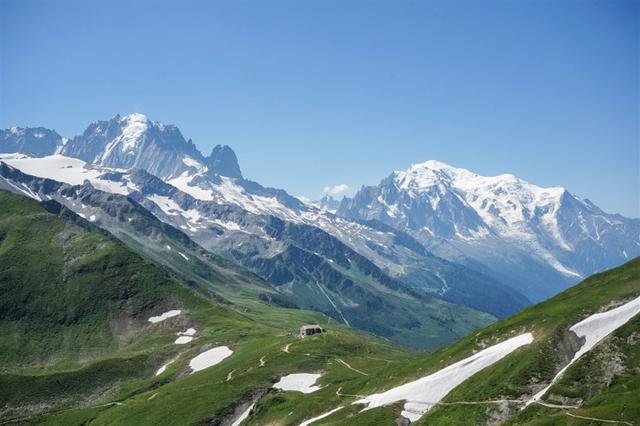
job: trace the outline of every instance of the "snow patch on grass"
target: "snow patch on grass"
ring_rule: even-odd
[[[158,316],[153,316],[148,319],[148,322],[154,323],[158,323],[163,321],[167,319],[181,314],[181,310],[172,310],[165,312]]]
[[[304,393],[311,393],[321,389],[319,386],[314,386],[315,382],[321,377],[321,374],[297,373],[281,377],[280,381],[274,384],[272,387],[286,391],[296,391]]]
[[[192,369],[192,373],[206,369],[219,363],[229,356],[233,354],[233,351],[226,346],[220,346],[206,351],[198,355],[192,359],[189,363],[190,368]]]
[[[384,392],[370,395],[353,403],[366,405],[363,411],[386,405],[392,404],[401,401],[405,401],[404,409],[401,414],[413,422],[417,421],[420,417],[449,393],[453,389],[473,375],[503,358],[520,347],[529,344],[533,341],[532,333],[525,333],[492,346],[432,374],[412,382],[407,383]]]

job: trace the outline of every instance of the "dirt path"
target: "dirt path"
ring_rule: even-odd
[[[471,405],[494,404],[509,403],[520,404],[524,404],[527,402],[519,399],[495,399],[497,400],[475,401],[461,401],[443,402],[441,401],[434,404],[435,405]],[[562,409],[566,410],[579,408],[579,406],[564,405],[560,405],[547,403],[540,401],[534,401],[533,403],[541,405],[549,408]]]
[[[604,419],[590,417],[573,414],[569,412],[565,412],[565,414],[571,417],[577,418],[580,419],[596,421],[606,423],[621,424],[625,424],[631,426],[633,426],[633,424],[629,422],[623,421],[619,421]]]
[[[462,401],[444,402],[440,401],[433,404],[434,406],[437,405],[477,405],[492,404],[513,403],[518,403],[522,404],[524,402],[520,400],[502,399],[497,400],[477,401]]]
[[[604,419],[578,415],[565,410],[571,410],[581,408],[578,406],[553,404],[540,401],[534,401],[533,403],[546,407],[564,410],[566,415],[572,417],[585,420],[597,421],[598,422],[616,424],[623,424],[631,426],[635,425],[629,422]],[[503,399],[497,399],[499,400],[476,401],[465,401],[443,402],[439,402],[433,405],[468,405],[491,404],[497,404],[506,402],[509,403],[516,403],[523,404],[527,402],[521,400]],[[341,390],[341,387],[336,394]]]
[[[338,396],[350,397],[365,398],[367,397],[364,395],[358,395],[344,394],[341,392],[342,388],[343,387],[339,387],[336,392],[335,394]]]
[[[59,410],[51,411],[47,412],[46,415],[49,416],[66,412],[87,409],[107,407],[114,406],[121,406],[124,404],[121,402],[112,402],[93,406],[81,407],[77,407]],[[40,416],[43,413],[34,413],[9,419],[0,421],[0,425],[13,424],[24,424],[26,420],[31,418]]]
[[[354,371],[365,376],[368,376],[368,374],[359,370],[354,368],[347,363],[341,359],[337,358],[337,362],[338,361],[353,371]]]
[[[383,361],[387,363],[392,363],[393,361],[388,360],[380,358],[370,357],[372,356],[367,356],[366,358],[379,361]]]
[[[236,369],[234,369],[230,371],[227,376],[226,380],[227,382],[231,380],[232,378],[233,373],[238,370]]]

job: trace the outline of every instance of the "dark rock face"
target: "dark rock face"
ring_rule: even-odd
[[[208,167],[210,173],[233,178],[241,179],[243,178],[235,152],[227,145],[216,145],[209,156],[205,159],[205,163]]]

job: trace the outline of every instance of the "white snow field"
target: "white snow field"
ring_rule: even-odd
[[[255,403],[253,403],[233,422],[231,426],[238,426],[249,416],[250,412],[253,408],[255,405]]]
[[[585,342],[566,366],[559,371],[549,385],[533,396],[533,398],[527,402],[526,406],[542,398],[550,388],[570,366],[582,356],[589,351],[607,336],[626,323],[635,316],[640,313],[640,297],[611,310],[591,315],[585,319],[577,323],[570,328],[578,337],[585,338]]]
[[[492,346],[426,377],[402,385],[382,393],[373,394],[352,403],[367,405],[362,411],[394,403],[400,401],[405,401],[404,409],[401,414],[413,422],[417,421],[420,417],[449,393],[453,389],[476,373],[498,361],[520,347],[529,344],[533,341],[533,334],[525,333]]]
[[[85,180],[89,180],[94,187],[103,191],[125,195],[129,195],[134,189],[131,183],[114,182],[101,177],[106,171],[113,171],[118,169],[110,169],[89,165],[81,160],[56,154],[40,158],[33,158],[25,156],[19,156],[15,154],[2,154],[0,157],[1,160],[27,174],[38,177],[47,178],[73,185],[82,185]]]
[[[148,319],[148,321],[152,323],[156,323],[161,322],[167,319],[181,314],[181,310],[172,310],[165,312],[158,316],[153,316]]]
[[[272,387],[286,391],[296,391],[304,393],[311,393],[321,389],[319,386],[314,386],[314,384],[321,376],[321,374],[297,373],[281,377],[280,381],[274,384]]]
[[[196,329],[194,328],[189,328],[185,331],[176,333],[179,337],[174,341],[174,344],[185,344],[190,342],[195,338],[193,337],[196,333]]]
[[[203,352],[192,359],[189,363],[190,368],[192,369],[192,373],[206,369],[219,363],[229,356],[233,354],[233,351],[226,346],[219,346],[221,347],[216,347]]]

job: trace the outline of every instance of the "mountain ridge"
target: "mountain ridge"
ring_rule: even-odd
[[[638,314],[606,336],[574,363],[569,364],[586,343],[572,330],[585,320],[640,299],[640,257],[590,278],[554,297],[477,331],[447,321],[453,307],[440,301],[444,297],[484,298],[494,282],[487,274],[495,265],[478,255],[489,253],[508,267],[524,265],[521,273],[557,279],[558,270],[529,253],[530,246],[505,245],[498,226],[482,215],[492,214],[496,221],[511,203],[503,224],[535,218],[515,231],[553,230],[543,218],[551,215],[566,242],[582,255],[590,248],[579,245],[587,232],[605,245],[624,245],[622,219],[563,191],[509,193],[506,189],[527,187],[514,177],[501,174],[497,192],[456,191],[455,172],[434,161],[416,182],[394,178],[365,195],[375,203],[379,217],[366,217],[371,207],[361,205],[362,217],[348,219],[304,204],[282,190],[265,188],[253,181],[211,173],[205,163],[179,164],[161,179],[142,167],[126,167],[127,155],[157,154],[161,139],[128,146],[122,137],[110,149],[119,155],[99,155],[110,165],[90,163],[55,152],[35,158],[27,139],[6,146],[32,152],[0,155],[0,187],[25,196],[13,197],[1,190],[0,253],[0,284],[10,289],[0,327],[21,327],[29,332],[0,333],[10,364],[0,372],[0,416],[17,422],[73,424],[237,422],[299,424],[318,419],[317,424],[398,424],[410,419],[419,424],[579,424],[578,416],[630,423],[638,416]],[[206,252],[193,241],[251,265],[286,294],[288,290],[307,305],[322,302],[334,318],[255,300],[243,306],[211,294],[196,294],[184,271]],[[400,317],[387,316],[381,325],[402,325],[407,333],[419,329],[421,339],[437,341],[436,331],[446,327],[459,341],[430,353],[411,352],[339,324],[351,320],[347,310],[366,305],[375,313],[394,310]],[[523,341],[433,400],[419,395],[394,397],[402,386],[463,367],[511,339]],[[419,209],[428,205],[439,214],[441,238],[425,238],[401,220],[410,213],[420,229]],[[272,385],[292,374],[318,376],[317,394],[278,390]],[[190,363],[207,351],[222,348],[231,354],[224,362],[199,372]],[[68,357],[66,349],[83,342],[99,343],[93,357]],[[302,339],[295,337],[298,325],[318,322],[327,332]],[[115,346],[107,335],[125,324],[134,331],[119,337],[132,345]],[[88,285],[72,292],[75,281],[64,281],[64,270],[83,274]],[[563,245],[556,235],[541,233],[534,242],[546,248]],[[122,241],[131,238],[134,252],[103,236],[107,232]],[[115,308],[115,326],[106,326],[114,319],[102,311],[105,299]],[[476,270],[436,256],[464,257]],[[433,322],[414,323],[423,310],[433,315]],[[148,292],[158,279],[167,293]],[[140,252],[153,257],[158,266],[142,260]],[[433,303],[399,303],[397,297]],[[214,276],[200,270],[201,283]],[[562,264],[572,260],[552,252]],[[549,386],[538,402],[528,402]],[[579,214],[595,220],[582,225]],[[119,126],[111,143],[123,135]],[[38,285],[48,291],[39,299]],[[47,359],[59,359],[56,363],[38,364]],[[523,285],[511,282],[514,291]],[[469,221],[445,222],[450,218]]]
[[[459,306],[443,303],[438,296],[404,286],[391,278],[366,259],[317,228],[285,222],[273,217],[256,218],[279,251],[260,258],[251,252],[246,254],[236,248],[239,239],[231,239],[228,256],[268,280],[276,289],[285,289],[277,295],[267,291],[260,291],[267,300],[289,299],[301,306],[323,312],[339,320],[391,337],[401,338],[409,345],[428,323],[432,340],[420,344],[429,347],[441,344],[459,335],[465,334],[479,324],[490,322],[492,317]],[[118,194],[105,194],[89,185],[71,186],[27,175],[0,161],[0,189],[6,181],[6,189],[39,199],[53,198],[121,238],[133,248],[146,254],[157,260],[159,256],[173,260],[169,265],[190,263],[192,268],[202,255],[185,246],[183,242],[165,238],[153,244],[154,249],[149,254],[150,242],[144,242],[149,236],[133,229],[142,220],[125,200],[137,200],[162,219],[166,214],[157,206],[159,194],[147,199],[143,193],[147,187],[168,196],[167,190],[179,193],[177,189],[142,171],[129,175],[130,182],[140,191],[125,196]],[[211,290],[224,297],[230,297],[229,290],[205,282],[200,287]],[[225,253],[221,248],[200,239],[199,243],[214,253]],[[176,195],[189,205],[196,201],[186,194]],[[158,226],[147,221],[142,229]],[[452,318],[448,311],[456,311],[459,318]],[[172,222],[176,229],[186,228],[178,223]],[[223,208],[223,213],[240,214]],[[211,274],[207,273],[204,278],[211,281]],[[332,259],[327,261],[319,252]],[[243,220],[251,220],[245,214]]]
[[[482,261],[482,257],[476,251],[483,246],[506,254],[516,248],[529,250],[529,257],[555,270],[561,288],[563,280],[567,282],[615,265],[640,254],[640,219],[631,219],[605,213],[591,202],[578,199],[562,187],[543,188],[509,174],[485,177],[461,168],[457,168],[438,161],[432,160],[410,166],[407,170],[393,172],[376,186],[365,186],[352,197],[343,199],[337,211],[338,215],[351,219],[376,219],[407,232],[445,258],[456,258],[439,249],[436,241],[441,241],[473,259]]]
[[[63,155],[80,156],[112,170],[141,168],[198,200],[233,206],[255,215],[271,215],[283,220],[315,226],[327,232],[369,259],[392,276],[437,292],[446,290],[448,280],[441,280],[432,264],[423,264],[416,275],[416,254],[398,250],[391,236],[397,231],[410,235],[430,252],[450,262],[477,271],[535,301],[548,297],[576,282],[579,277],[617,264],[639,253],[640,244],[632,236],[640,233],[640,221],[606,214],[590,202],[580,201],[561,188],[541,188],[507,174],[487,178],[434,160],[412,166],[406,171],[394,172],[377,186],[364,187],[353,198],[343,198],[335,212],[307,204],[282,190],[264,187],[243,177],[235,154],[231,148],[218,145],[206,159],[190,140],[186,142],[175,126],[152,122],[140,113],[92,123],[85,133],[55,150]],[[130,192],[117,178],[99,189]],[[392,228],[383,233],[363,223],[372,218]],[[134,128],[127,135],[139,135],[135,144],[123,134],[123,120]],[[226,220],[219,222],[240,230],[252,232],[242,222],[230,222]],[[516,195],[513,199],[494,194],[493,189]],[[623,223],[621,231],[608,225],[606,221]],[[197,224],[188,219],[179,225],[197,228]],[[176,215],[165,212],[165,220],[173,220]],[[155,199],[166,208],[168,200]],[[601,233],[603,225],[614,231]],[[594,240],[595,235],[601,237],[600,243]],[[160,150],[166,142],[170,148]],[[227,234],[239,230],[226,229]]]

